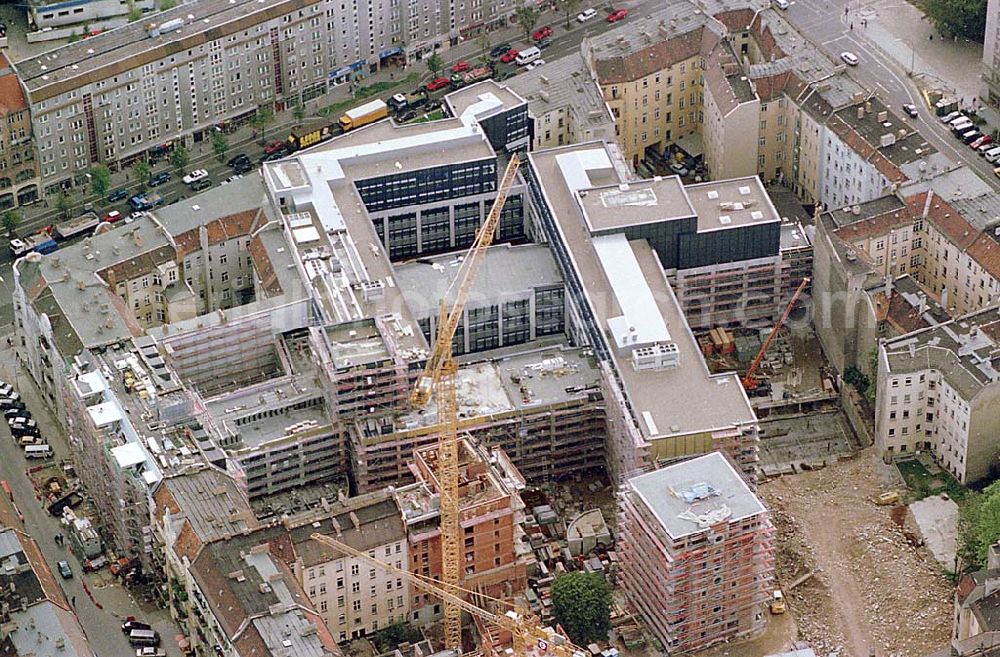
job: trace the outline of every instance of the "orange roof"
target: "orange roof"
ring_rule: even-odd
[[[996,279],[1000,279],[1000,244],[992,236],[987,233],[982,233],[973,244],[968,247],[967,252],[984,270]]]
[[[962,216],[959,211],[938,196],[932,195],[930,206],[927,207],[928,192],[924,192],[904,199],[912,217],[916,219],[922,216],[926,206],[927,212],[926,220],[931,223],[962,251],[968,249],[976,240],[980,232],[966,220]]]
[[[595,62],[595,70],[600,84],[617,84],[630,82],[646,77],[675,64],[697,56],[701,51],[703,26],[699,28],[670,39],[656,43],[625,56],[600,59]]]
[[[7,58],[0,52],[0,116],[2,116],[27,109],[27,105],[25,99],[20,83],[15,72],[10,67]]]

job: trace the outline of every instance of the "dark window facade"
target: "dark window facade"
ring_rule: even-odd
[[[554,287],[552,288],[540,288],[535,290],[535,316],[536,336],[559,334],[565,331],[565,292],[563,287]]]
[[[420,252],[424,254],[445,251],[450,248],[450,212],[448,207],[421,211],[421,245]]]
[[[388,243],[389,255],[391,259],[399,259],[413,256],[417,254],[417,237],[416,216],[415,212],[400,215],[390,216],[388,220]]]
[[[467,311],[467,316],[469,336],[469,352],[476,352],[499,347],[498,316],[498,307],[493,305],[488,307],[472,308]]]
[[[428,204],[471,195],[493,192],[497,187],[496,161],[491,159],[452,164],[356,181],[355,186],[369,213],[415,205]]]
[[[525,343],[530,340],[530,303],[528,299],[504,302],[502,318],[503,346]]]
[[[507,150],[507,145],[515,144],[529,136],[529,122],[527,105],[522,105],[484,120],[480,122],[480,126],[493,148],[497,151]]]

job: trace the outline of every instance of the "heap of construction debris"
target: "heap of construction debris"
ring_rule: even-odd
[[[778,578],[799,627],[799,638],[810,643],[818,655],[867,655],[873,649],[881,656],[925,655],[948,643],[951,627],[951,587],[931,554],[924,548],[916,548],[890,516],[890,508],[874,504],[879,490],[879,477],[869,449],[856,458],[819,471],[786,476],[761,486],[760,491],[769,507],[779,535]]]

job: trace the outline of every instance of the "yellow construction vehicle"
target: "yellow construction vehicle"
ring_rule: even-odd
[[[781,589],[775,589],[772,594],[772,598],[770,604],[770,610],[772,614],[777,615],[784,614],[786,611],[786,604]]]
[[[459,524],[459,503],[458,412],[455,385],[455,377],[458,368],[452,354],[452,343],[474,280],[486,251],[493,241],[509,191],[515,181],[520,162],[518,155],[513,153],[497,190],[497,195],[489,212],[465,256],[454,280],[441,300],[434,345],[410,398],[412,407],[421,408],[433,397],[437,406],[439,438],[437,475],[440,494],[440,522],[442,561],[442,583],[451,596],[444,599],[444,634],[446,648],[461,650],[461,607],[455,600],[461,600],[460,588],[462,572],[461,532]]]

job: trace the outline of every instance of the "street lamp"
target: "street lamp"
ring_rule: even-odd
[[[912,77],[914,73],[915,59],[915,50],[912,44],[900,38],[896,38],[895,41],[906,44],[905,45],[909,48],[911,57],[910,58],[910,64],[908,72],[908,75]]]

